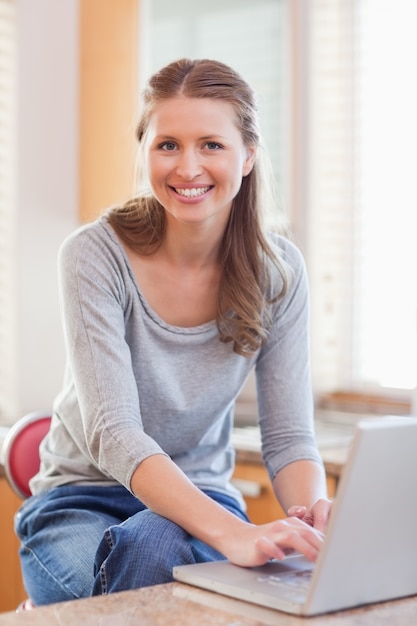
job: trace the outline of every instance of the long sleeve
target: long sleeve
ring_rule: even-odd
[[[280,238],[279,244],[290,272],[290,283],[288,293],[272,307],[272,324],[267,344],[262,350],[257,360],[256,369],[257,390],[264,462],[272,479],[288,463],[301,459],[309,459],[322,463],[315,445],[313,425],[313,405],[310,370],[309,325],[309,300],[307,276],[303,259],[298,249],[288,241]]]
[[[168,454],[198,487],[237,494],[229,482],[234,466],[234,453],[230,440],[235,399],[253,365],[252,361],[234,353],[231,344],[220,343],[215,321],[192,328],[175,327],[164,323],[148,305],[133,275],[124,250],[107,220],[103,219],[80,229],[64,242],[59,254],[59,281],[67,359],[65,383],[55,402],[51,431],[43,446],[41,471],[31,486],[36,491],[67,483],[85,482],[102,484],[118,482],[129,488],[131,476],[142,460],[154,454]]]

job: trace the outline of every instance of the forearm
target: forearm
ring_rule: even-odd
[[[284,548],[300,551],[311,560],[315,560],[322,542],[322,535],[295,517],[257,526],[240,519],[218,504],[195,487],[182,472],[169,458],[163,455],[153,455],[141,463],[133,475],[131,483],[132,490],[141,501],[153,511],[179,525],[190,534],[215,548],[233,563],[244,566],[254,566],[263,564],[270,558],[283,558],[285,554]]]
[[[154,455],[149,457],[139,465],[132,477],[131,484],[132,491],[148,508],[162,516],[176,523],[193,536],[203,541],[223,553],[229,537],[242,530],[242,527],[248,525],[199,490],[169,458],[163,455]]]
[[[313,461],[305,460],[301,460],[292,463],[284,467],[276,476],[273,482],[273,485],[276,496],[285,512],[292,506],[297,505],[304,506],[308,509],[321,498],[327,498],[327,494],[326,479],[324,469],[321,465]]]

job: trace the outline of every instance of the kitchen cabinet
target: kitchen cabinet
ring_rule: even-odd
[[[0,523],[0,537],[1,545],[0,552],[1,556],[0,565],[0,612],[11,611],[15,610],[22,600],[27,597],[23,585],[18,554],[19,542],[14,532],[14,515],[21,504],[22,500],[18,498],[10,488],[4,476],[0,476],[0,500],[1,504]]]
[[[244,461],[241,462],[237,461],[233,479],[236,486],[241,489],[243,495],[247,506],[247,512],[250,519],[253,523],[258,524],[266,523],[281,518],[285,517],[285,513],[276,500],[270,480],[265,467],[260,463]],[[334,497],[337,485],[337,477],[327,472],[327,485],[329,497]]]

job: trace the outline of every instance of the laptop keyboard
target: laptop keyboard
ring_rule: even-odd
[[[309,569],[310,570],[299,570],[278,575],[259,576],[257,579],[261,584],[272,586],[277,588],[283,596],[293,601],[302,602],[305,598],[309,588],[313,571]]]

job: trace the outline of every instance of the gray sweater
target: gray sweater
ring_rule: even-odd
[[[310,459],[321,462],[315,446],[309,364],[308,311],[308,290],[303,260],[297,248],[285,239],[275,236],[272,240],[291,269],[290,289],[284,298],[272,306],[272,325],[267,344],[251,359],[233,353],[232,344],[219,342],[215,321],[189,328],[171,326],[158,317],[147,303],[135,279],[124,250],[105,216],[79,229],[65,240],[59,254],[59,282],[67,360],[63,387],[55,402],[51,429],[41,448],[41,468],[30,484],[34,494],[63,484],[85,484],[108,485],[120,483],[130,490],[131,475],[143,459],[155,454],[167,454],[198,487],[239,496],[229,482],[234,466],[234,453],[230,441],[235,400],[251,369],[255,367],[264,462],[272,479],[283,466],[300,459]],[[271,294],[280,289],[281,278],[275,269]]]

